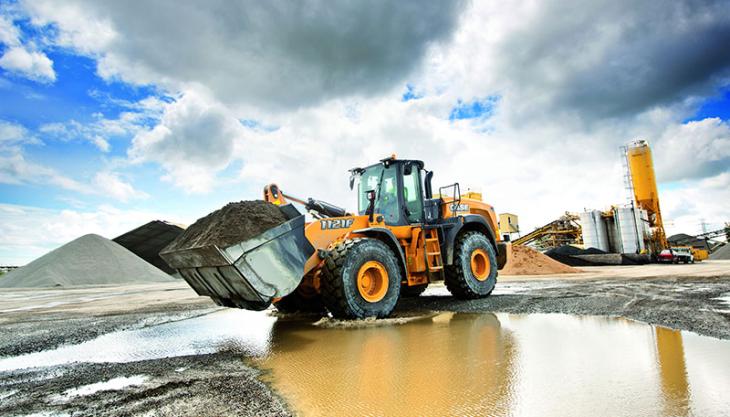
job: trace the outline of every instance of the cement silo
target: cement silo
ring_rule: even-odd
[[[646,229],[645,224],[647,215],[645,210],[629,207],[618,207],[614,209],[614,222],[616,230],[616,247],[618,252],[623,253],[642,253],[645,248],[645,239]]]
[[[652,240],[657,244],[654,250],[668,247],[664,230],[659,203],[659,199],[656,179],[653,165],[652,154],[648,144],[645,140],[638,140],[628,144],[626,152],[626,157],[629,169],[635,202],[637,207],[646,211],[648,215],[649,224],[653,229],[653,235]]]
[[[584,246],[587,248],[593,247],[608,252],[609,250],[609,245],[606,226],[600,210],[591,210],[580,213],[580,222],[582,233]]]

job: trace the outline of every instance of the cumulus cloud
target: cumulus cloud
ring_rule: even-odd
[[[129,154],[132,162],[156,162],[165,168],[169,174],[167,179],[190,192],[209,191],[217,173],[228,166],[233,158],[233,149],[235,141],[243,139],[244,129],[240,122],[222,105],[200,93],[189,91],[183,97],[167,106],[159,124],[152,129],[140,132],[133,139]]]
[[[707,222],[708,231],[721,229],[728,220],[727,202],[730,201],[730,170],[717,175],[701,179],[689,180],[682,181],[679,186],[666,189],[661,191],[661,201],[663,216],[669,220],[669,224],[666,226],[669,234],[676,233],[699,233],[703,230],[701,223]]]
[[[152,3],[74,0],[65,2],[63,7],[52,1],[34,1],[25,3],[36,23],[57,23],[60,43],[99,58],[99,73],[108,78],[117,77],[131,82],[164,84],[178,88],[182,82],[204,84],[222,102],[252,104],[276,109],[315,104],[326,99],[354,94],[371,95],[388,90],[405,79],[418,65],[431,43],[447,40],[456,26],[463,1],[335,2],[313,0],[293,4],[285,1],[211,1],[204,6],[192,1],[158,1]]]
[[[19,45],[20,41],[20,32],[9,17],[4,15],[0,15],[0,43],[11,46]]]
[[[104,138],[100,136],[94,136],[91,140],[94,145],[101,151],[107,153],[105,152],[109,152],[111,147],[108,141]]]
[[[40,144],[41,142],[23,126],[19,124],[0,120],[0,150],[4,149],[6,150],[11,147],[15,147],[19,145],[28,144]]]
[[[134,188],[129,182],[123,180],[118,173],[110,171],[102,171],[96,174],[92,181],[86,182],[78,181],[63,174],[52,168],[29,161],[25,157],[20,151],[15,151],[7,156],[0,156],[0,183],[17,185],[30,184],[45,186],[54,186],[65,190],[84,195],[95,195],[105,197],[122,202],[126,202],[132,199],[147,198],[147,194]]]
[[[713,177],[724,172],[730,173],[730,124],[717,118],[708,118],[703,120],[680,124],[671,125],[655,142],[654,153],[656,155],[658,176],[664,181],[673,181],[685,179],[698,179],[708,177]]]
[[[107,171],[103,171],[96,174],[93,183],[96,187],[97,192],[111,197],[114,199],[125,202],[133,198],[147,198],[148,195],[135,189],[131,184],[121,179],[118,173]]]
[[[37,145],[43,143],[23,126],[19,124],[0,120],[0,183],[20,185],[18,184],[26,184],[53,185],[71,191],[86,194],[91,193],[90,189],[83,184],[68,177],[51,168],[28,161],[24,156],[24,145]]]
[[[0,67],[11,73],[43,83],[50,83],[56,80],[56,76],[53,66],[53,62],[42,52],[27,48],[29,45],[22,45],[20,32],[9,16],[2,14],[0,17],[0,44],[6,45],[6,49],[0,59]]]
[[[518,132],[498,130],[487,134],[474,129],[469,123],[452,123],[438,111],[430,111],[435,106],[431,97],[405,103],[391,99],[374,99],[360,103],[357,118],[351,117],[350,106],[344,103],[333,103],[326,107],[298,112],[281,121],[281,127],[273,132],[250,132],[247,141],[238,143],[234,155],[242,161],[241,178],[248,183],[263,185],[273,181],[293,195],[318,197],[352,209],[356,208],[356,195],[347,187],[348,169],[372,163],[393,153],[402,158],[423,159],[428,169],[435,171],[434,185],[445,185],[458,181],[466,188],[480,189],[487,200],[501,211],[518,211],[529,226],[561,215],[566,210],[580,210],[584,207],[609,205],[623,199],[622,177],[617,148],[600,146],[590,150],[568,146],[575,138],[560,137],[560,132],[540,130]],[[553,146],[539,150],[519,140],[524,133],[541,136]],[[607,151],[615,157],[606,158]],[[560,163],[568,159],[572,164]]]
[[[7,155],[0,156],[0,183],[13,184],[29,184],[52,185],[60,187],[67,190],[85,194],[89,194],[93,191],[87,186],[60,173],[55,170],[26,160],[24,156],[20,151],[17,150]]]
[[[56,75],[53,69],[53,63],[43,52],[29,51],[22,47],[15,46],[8,49],[0,58],[0,67],[8,71],[28,78],[37,81],[47,83],[55,81]]]
[[[37,131],[47,139],[63,141],[76,141],[89,142],[105,153],[111,150],[111,140],[123,140],[140,132],[157,123],[161,117],[166,103],[153,95],[144,99],[134,102],[115,100],[113,104],[123,107],[129,111],[122,111],[116,118],[106,118],[101,113],[94,114],[95,120],[91,122],[81,123],[73,119],[65,122],[55,122],[41,125]]]

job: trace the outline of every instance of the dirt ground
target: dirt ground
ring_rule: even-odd
[[[183,321],[221,310],[207,299],[196,295],[184,282],[169,283],[115,287],[33,290],[12,289],[0,292],[0,416],[29,414],[122,416],[129,415],[237,415],[260,416],[288,415],[286,403],[260,380],[261,373],[235,346],[225,347],[211,353],[117,363],[71,363],[47,367],[2,371],[3,360],[25,354],[78,344],[112,332],[135,329],[154,329],[158,324]],[[582,268],[583,273],[534,277],[501,276],[493,295],[483,300],[460,301],[452,299],[442,285],[433,285],[419,298],[401,300],[395,315],[409,316],[422,311],[541,313],[616,316],[693,332],[722,339],[730,339],[730,261],[708,261],[693,265],[656,265]],[[118,390],[103,390],[83,396],[63,395],[79,387],[144,374],[148,382]]]

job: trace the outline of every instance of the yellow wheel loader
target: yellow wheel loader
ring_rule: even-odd
[[[351,214],[340,208],[319,200],[302,200],[286,194],[273,184],[264,188],[264,199],[279,206],[288,221],[253,238],[228,247],[209,246],[186,248],[159,254],[201,295],[208,296],[221,306],[261,310],[273,303],[278,309],[286,311],[329,311],[335,318],[389,317],[400,296],[419,296],[431,282],[443,280],[453,296],[464,300],[489,296],[496,283],[498,272],[506,261],[508,246],[500,241],[496,215],[492,207],[481,201],[481,195],[472,192],[462,196],[459,183],[441,187],[435,196],[431,183],[433,172],[425,170],[422,161],[397,159],[393,156],[366,167],[351,169],[350,189],[357,183],[358,214]],[[315,219],[310,222],[292,205],[291,201],[303,204]]]

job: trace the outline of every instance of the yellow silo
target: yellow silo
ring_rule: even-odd
[[[654,228],[654,239],[663,248],[668,246],[664,232],[663,224],[661,215],[657,185],[653,164],[652,154],[648,144],[645,140],[638,140],[628,144],[626,157],[630,172],[635,201],[638,207],[647,211],[649,216],[650,226]]]

